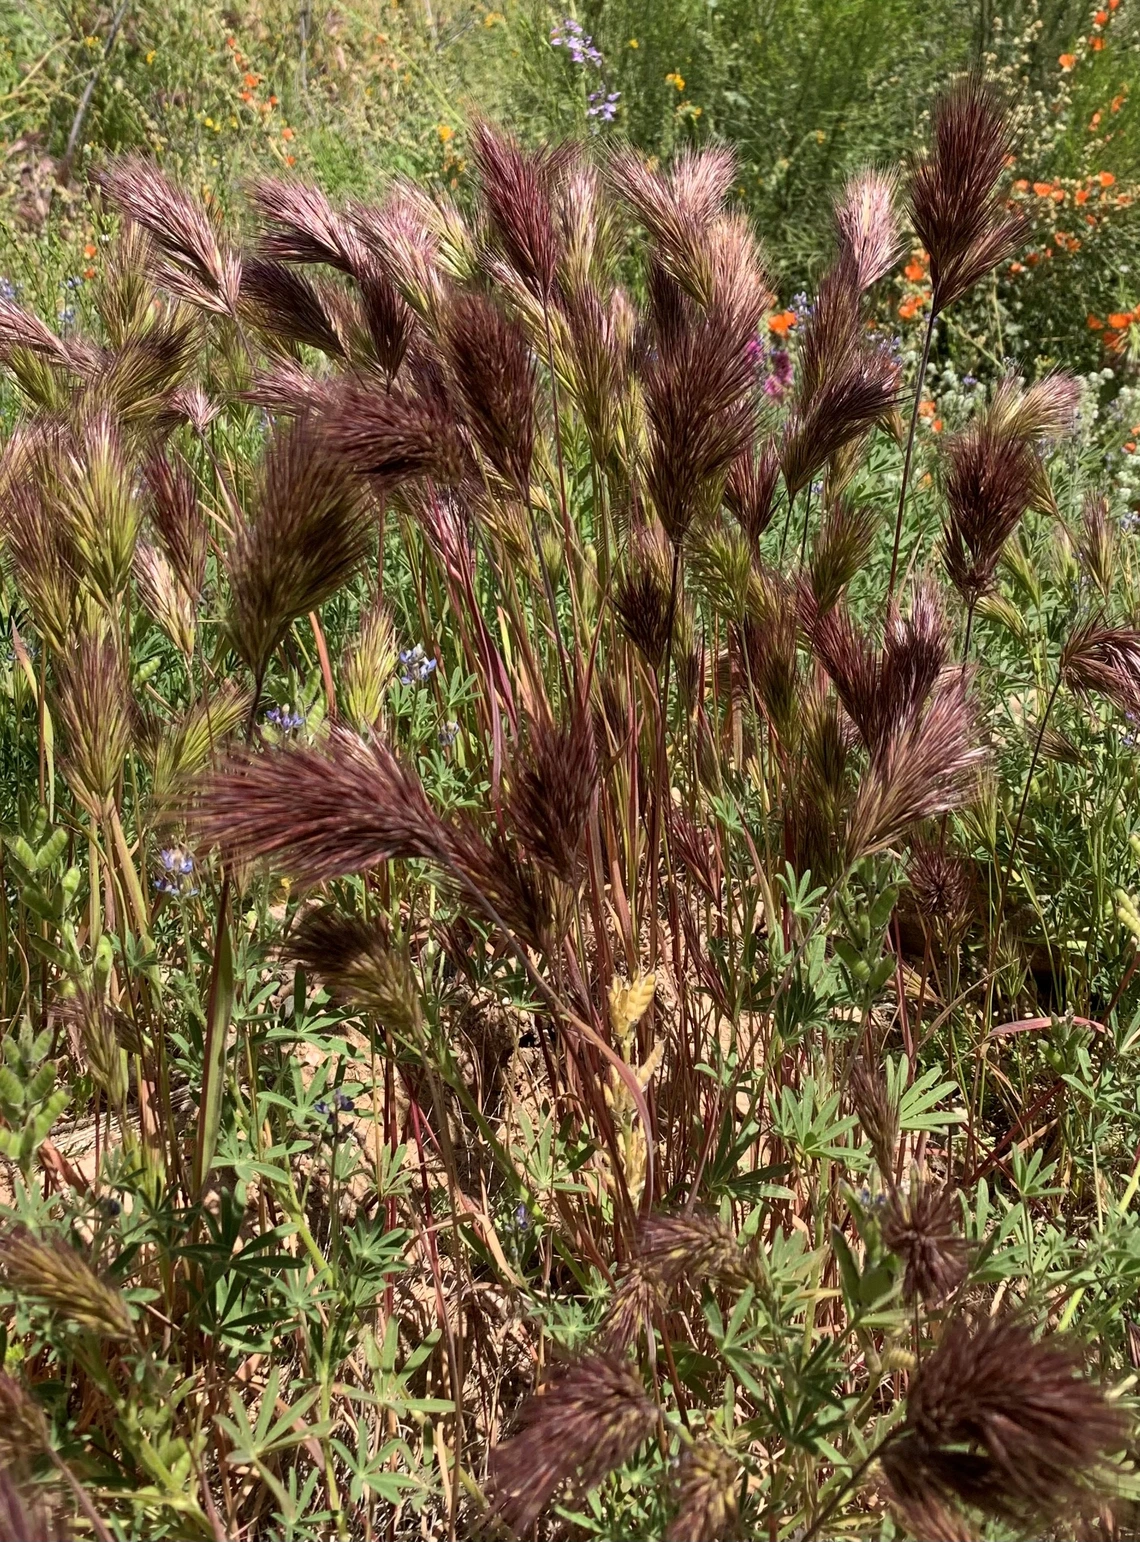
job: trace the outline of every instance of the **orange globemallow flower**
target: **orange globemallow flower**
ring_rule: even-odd
[[[1089,329],[1098,331],[1103,329],[1105,323],[1094,314],[1089,313],[1086,320],[1086,323]]]
[[[1096,180],[1102,188],[1108,188],[1114,185],[1116,181],[1115,175],[1107,171],[1103,171],[1096,175]]]
[[[1126,313],[1118,312],[1112,313],[1107,318],[1109,327],[1118,330],[1126,330],[1132,323],[1134,314],[1130,312]]]
[[[1018,274],[1025,271],[1024,265],[1018,261],[1014,261],[1009,264],[1009,270],[1011,273]]]
[[[904,275],[911,283],[919,283],[926,275],[925,265],[919,260],[914,258],[905,265]]]
[[[1014,190],[1022,192],[1028,191],[1029,183],[1027,179],[1022,178],[1016,180],[1013,184]]]
[[[243,78],[244,85],[251,90],[259,84],[261,77],[253,72],[246,72]]]
[[[1126,97],[1123,93],[1115,96],[1110,104],[1111,112],[1116,113],[1120,111],[1124,104]]]
[[[281,130],[281,136],[284,140],[289,141],[293,140],[295,136],[294,130],[290,127],[286,126]]]
[[[778,336],[783,337],[796,325],[796,314],[794,310],[786,310],[768,317],[768,326],[770,331]]]
[[[1108,22],[1109,16],[1107,11],[1102,9],[1097,11],[1094,15],[1094,25],[1103,26]]]
[[[1089,43],[1090,48],[1094,51],[1102,51],[1104,47],[1104,38],[1098,35],[1090,38]]]
[[[84,257],[89,259],[94,258],[97,254],[97,248],[93,243],[89,242],[84,245],[83,252]]]
[[[1074,195],[1076,204],[1082,206],[1088,201],[1089,193],[1087,189],[1078,189]]]
[[[909,297],[900,303],[897,311],[901,319],[910,320],[915,317],[924,304],[927,298],[926,294],[918,294]]]
[[[1033,190],[1035,194],[1042,197],[1051,196],[1053,192],[1053,188],[1051,183],[1037,181],[1033,183]]]
[[[1070,53],[1064,53],[1059,56],[1059,63],[1064,71],[1069,71],[1074,67],[1077,61],[1077,55]]]

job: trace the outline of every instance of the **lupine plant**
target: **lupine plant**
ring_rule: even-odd
[[[91,191],[114,245],[91,330],[60,335],[12,299],[0,301],[0,351],[16,407],[0,461],[5,578],[3,924],[0,1536],[387,1538],[435,1535],[762,1538],[1128,1535],[1134,1520],[1133,1398],[1140,1279],[1136,805],[1140,646],[1129,541],[1082,426],[1089,390],[1071,376],[996,372],[940,441],[917,410],[939,319],[1016,248],[1002,111],[991,88],[971,76],[936,104],[931,151],[904,180],[863,172],[837,202],[833,260],[788,336],[724,147],[650,166],[632,151],[566,145],[528,152],[485,121],[471,127],[480,196],[466,209],[397,181],[382,204],[337,206],[304,182],[261,180],[249,192],[258,227],[241,248],[206,208],[142,158],[107,163]],[[877,299],[901,260],[907,219],[927,251],[934,299],[920,359],[899,352]],[[567,27],[560,43],[590,64],[590,38]]]

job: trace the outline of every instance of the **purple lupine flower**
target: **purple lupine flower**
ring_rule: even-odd
[[[289,706],[276,706],[266,712],[264,722],[287,734],[302,726],[305,720],[303,715],[293,713]]]
[[[590,105],[587,110],[587,115],[605,122],[612,122],[616,116],[617,104],[620,99],[620,92],[605,93],[603,89],[590,93],[588,100]]]
[[[433,658],[427,658],[422,644],[417,643],[412,649],[400,651],[399,662],[403,667],[399,675],[400,683],[406,686],[424,684],[437,667],[437,661]]]
[[[599,68],[603,62],[602,55],[595,45],[591,37],[585,34],[581,24],[575,18],[566,17],[551,29],[550,40],[553,47],[565,47],[574,63],[580,65],[589,64]]]
[[[159,850],[159,860],[164,872],[153,880],[153,886],[157,892],[175,895],[192,896],[200,892],[190,881],[195,870],[194,858],[179,846]]]

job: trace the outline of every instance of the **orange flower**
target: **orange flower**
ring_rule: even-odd
[[[1078,189],[1074,195],[1076,204],[1082,206],[1088,201],[1089,193],[1087,189]]]
[[[1064,71],[1069,71],[1074,67],[1077,61],[1077,55],[1070,53],[1064,53],[1059,56],[1058,61]]]
[[[1103,321],[1098,318],[1095,314],[1089,313],[1086,319],[1087,328],[1094,330],[1102,330],[1104,326]]]
[[[1133,320],[1133,316],[1131,312],[1125,313],[1118,312],[1112,313],[1107,318],[1109,327],[1119,330],[1125,330],[1130,326]]]
[[[245,90],[239,93],[241,101],[248,103],[253,100],[253,95],[251,91]]]
[[[1093,115],[1088,126],[1088,132],[1095,132],[1099,125],[1101,120],[1101,113],[1098,109]]]
[[[1109,11],[1115,11],[1118,7],[1120,3],[1120,0],[1108,0]]]
[[[277,105],[278,100],[275,95],[271,95],[268,99],[268,104],[272,107]]]
[[[1057,187],[1052,192],[1051,196],[1056,203],[1063,203],[1068,195],[1063,188]]]
[[[923,400],[920,404],[919,411],[924,420],[929,420],[934,418],[937,410],[935,402],[930,398]]]
[[[1022,178],[1015,181],[1013,186],[1015,190],[1023,192],[1028,191],[1029,184],[1027,179]]]
[[[258,85],[261,77],[253,72],[246,72],[243,78],[244,84],[247,88],[252,89]]]
[[[1086,215],[1086,224],[1095,228],[1098,222],[1096,216],[1092,214]]]
[[[285,140],[290,141],[294,139],[295,135],[294,131],[291,127],[287,126],[281,130],[281,137]]]
[[[925,297],[921,295],[913,295],[901,302],[898,308],[898,315],[905,320],[910,320],[914,318],[922,306]]]
[[[1110,105],[1110,110],[1114,113],[1119,112],[1123,106],[1126,99],[1126,95],[1122,93],[1114,97]]]
[[[1033,182],[1033,190],[1035,194],[1042,197],[1051,195],[1053,191],[1052,184],[1045,182]]]
[[[1107,11],[1102,9],[1097,11],[1094,15],[1094,25],[1099,26],[1103,26],[1108,22],[1109,16]]]
[[[1133,201],[1132,195],[1128,194],[1119,194],[1116,199],[1115,202],[1118,207],[1127,207],[1131,205]]]
[[[796,314],[794,310],[786,310],[768,317],[768,329],[777,336],[784,337],[796,324]]]
[[[237,46],[235,40],[232,36],[225,39],[225,46],[232,50]]]
[[[1017,261],[1014,261],[1009,264],[1009,270],[1011,273],[1018,274],[1024,272],[1025,268],[1023,264]]]
[[[287,154],[284,158],[286,166],[293,167],[296,163],[296,156],[292,154]]]
[[[1102,51],[1105,45],[1103,37],[1099,36],[1090,37],[1089,44],[1090,48],[1094,51]]]
[[[1107,171],[1103,171],[1096,175],[1096,180],[1102,188],[1108,188],[1114,185],[1116,181],[1115,175]]]
[[[920,260],[912,258],[906,265],[904,269],[904,276],[912,283],[919,283],[926,275],[926,267]]]
[[[83,249],[83,253],[84,257],[89,259],[94,258],[97,254],[97,247],[92,243],[88,242]]]
[[[83,277],[86,279],[93,279],[96,275],[96,269],[93,267],[88,267],[83,270]]]
[[[1131,454],[1135,452],[1136,448],[1136,441],[1129,441],[1124,444],[1123,448],[1126,453]]]
[[[1035,251],[1031,251],[1026,254],[1026,261],[1031,267],[1036,266],[1040,259],[1040,254]]]

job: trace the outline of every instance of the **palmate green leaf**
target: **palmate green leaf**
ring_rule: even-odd
[[[885,1067],[889,1098],[898,1105],[900,1129],[907,1132],[942,1130],[964,1122],[967,1116],[963,1110],[938,1110],[937,1105],[954,1096],[961,1097],[958,1083],[940,1079],[944,1074],[939,1064],[928,1068],[907,1088],[905,1057],[887,1057]]]

